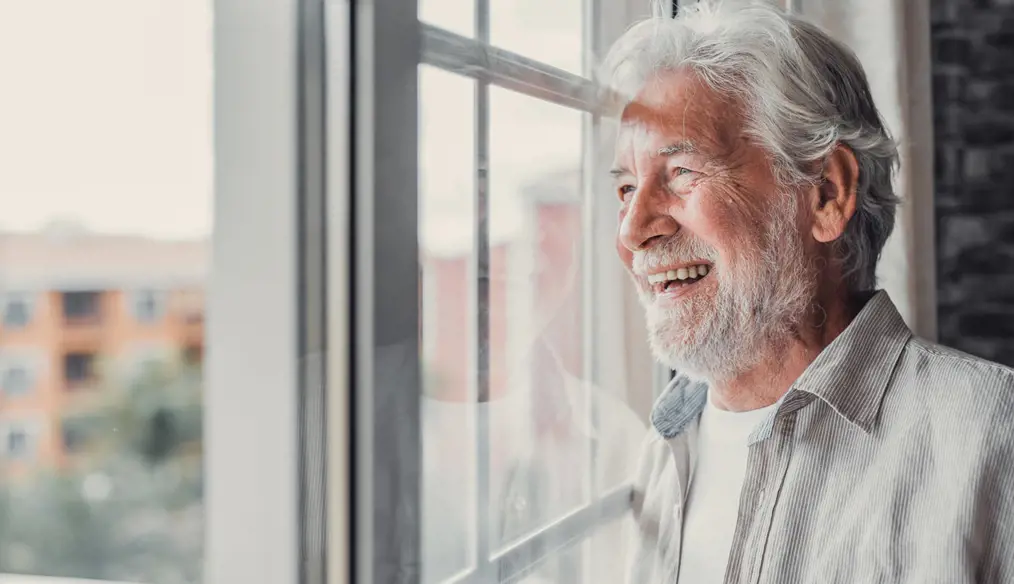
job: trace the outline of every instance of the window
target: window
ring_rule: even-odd
[[[0,423],[0,440],[2,440],[2,457],[7,460],[26,461],[35,457],[39,435],[39,428],[37,423],[25,420],[7,419]]]
[[[43,359],[37,350],[30,346],[20,345],[18,346],[7,346],[0,349],[0,390],[6,398],[14,398],[28,395],[35,391],[40,373],[44,372],[47,365],[47,360]]]
[[[629,336],[631,307],[620,265],[611,252],[616,205],[602,188],[610,128],[591,77],[594,57],[648,5],[620,2],[573,2],[420,0],[418,23],[393,18],[394,3],[362,38],[395,38],[417,26],[422,37],[422,56],[377,46],[356,47],[369,55],[371,90],[383,96],[364,106],[370,117],[357,117],[356,135],[375,137],[368,179],[352,196],[372,211],[354,217],[366,239],[355,241],[357,264],[369,270],[353,273],[357,298],[369,297],[368,318],[355,321],[373,340],[355,344],[368,376],[356,379],[356,388],[372,405],[372,427],[386,427],[394,416],[406,444],[420,443],[421,453],[369,435],[373,458],[360,459],[357,470],[381,484],[398,484],[400,491],[374,493],[369,501],[374,542],[396,537],[419,550],[422,582],[622,582],[621,561],[595,550],[620,548],[620,523],[631,507],[630,463],[646,429],[643,413],[632,406],[652,399],[652,383],[631,383],[626,368],[651,371],[647,349]],[[397,518],[420,515],[423,527],[418,540],[411,540]],[[386,566],[400,561],[377,551],[374,578],[394,577]],[[610,351],[603,339],[621,333],[627,352]],[[418,286],[403,277],[421,266]],[[405,127],[419,129],[415,142],[406,140]],[[405,342],[421,330],[419,346]],[[410,374],[416,364],[421,374],[418,383]],[[415,168],[418,183],[404,181]],[[415,295],[417,302],[404,302],[403,294]]]
[[[204,294],[198,290],[185,290],[177,292],[174,296],[174,310],[177,317],[187,324],[193,325],[202,323],[204,319]]]
[[[202,346],[198,345],[189,345],[183,348],[183,360],[184,364],[192,366],[199,366],[203,364],[204,356],[204,351]]]
[[[62,447],[67,454],[75,454],[84,451],[95,436],[101,432],[103,422],[102,418],[94,416],[74,416],[63,419],[61,429]]]
[[[63,304],[63,313],[65,321],[77,321],[94,320],[100,318],[100,303],[101,293],[97,291],[75,291],[71,292],[64,292],[62,296]]]
[[[130,296],[134,316],[140,323],[152,323],[161,319],[164,311],[164,293],[154,290],[149,289],[136,291]]]
[[[31,372],[26,364],[16,363],[12,364],[6,364],[2,372],[2,388],[5,395],[9,397],[24,395],[28,393],[32,390],[33,382]]]
[[[31,322],[32,316],[32,301],[30,296],[26,294],[10,293],[5,295],[5,301],[3,307],[3,327],[6,329],[16,329],[25,327]]]
[[[69,389],[92,381],[94,373],[95,354],[91,353],[69,353],[64,356],[64,379]]]
[[[196,368],[166,367],[138,383],[117,368],[138,344],[164,344],[173,356],[203,339],[203,322],[187,325],[167,317],[170,293],[178,288],[203,293],[210,281],[212,248],[236,246],[234,238],[214,239],[212,208],[216,210],[215,224],[237,225],[255,216],[242,206],[219,205],[214,178],[214,37],[221,21],[212,18],[213,1],[139,0],[18,0],[0,3],[0,66],[5,80],[0,106],[0,190],[7,202],[0,245],[0,286],[15,293],[3,296],[0,360],[0,579],[61,584],[73,582],[134,582],[150,584],[259,583],[249,579],[219,579],[205,575],[205,493],[219,486],[205,477],[203,430],[205,374]],[[251,367],[272,380],[242,384],[252,404],[292,381],[270,373],[275,360],[296,352],[291,344],[215,371],[229,375]],[[276,305],[259,303],[260,314],[246,315],[268,339],[283,338],[292,322],[271,317]],[[234,350],[248,358],[251,333],[236,334],[237,319],[222,320],[226,354]],[[271,244],[239,244],[248,258],[271,256]],[[262,235],[288,224],[276,214],[259,225]],[[232,275],[251,262],[229,260],[214,267]],[[247,450],[265,462],[264,448],[245,433]],[[257,97],[222,105],[224,110],[245,109]],[[241,399],[222,410],[243,419]],[[236,431],[235,421],[215,425],[227,436]],[[232,471],[209,462],[208,476]],[[27,386],[31,393],[14,401],[8,395]],[[284,186],[273,189],[274,196],[291,202]],[[230,68],[226,78],[256,69]],[[294,288],[292,278],[276,280]]]

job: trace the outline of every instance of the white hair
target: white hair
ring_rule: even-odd
[[[863,68],[852,51],[812,23],[787,13],[763,0],[702,0],[680,9],[677,17],[670,17],[661,1],[654,1],[654,16],[635,24],[612,47],[602,66],[606,85],[630,101],[651,77],[663,72],[683,69],[691,71],[716,92],[736,98],[744,108],[745,132],[772,156],[774,177],[783,189],[820,182],[822,173],[821,165],[839,144],[849,147],[856,157],[859,170],[856,211],[835,246],[849,289],[856,292],[874,290],[876,263],[893,228],[898,201],[891,182],[898,163],[897,147],[875,106]]]

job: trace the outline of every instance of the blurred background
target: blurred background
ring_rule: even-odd
[[[0,548],[0,584],[75,584],[88,580],[145,584],[249,583],[360,582],[616,582],[632,460],[646,431],[651,403],[667,378],[648,355],[639,306],[611,250],[616,208],[606,185],[613,121],[597,105],[593,71],[611,42],[649,9],[648,0],[336,0],[0,0]],[[883,258],[879,276],[913,330],[926,337],[1014,367],[1014,5],[1005,0],[786,0],[782,5],[819,23],[854,49],[866,67],[878,105],[902,147],[900,223]]]

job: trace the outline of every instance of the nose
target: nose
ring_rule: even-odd
[[[678,222],[669,212],[663,203],[663,197],[658,195],[648,188],[639,188],[634,194],[620,221],[618,238],[623,247],[630,252],[635,252],[645,250],[677,233],[680,227]]]

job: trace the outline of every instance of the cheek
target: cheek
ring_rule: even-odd
[[[752,244],[758,231],[758,221],[761,213],[756,210],[736,192],[718,188],[698,199],[689,214],[694,224],[694,231],[701,237],[712,244],[722,252],[739,249]]]

